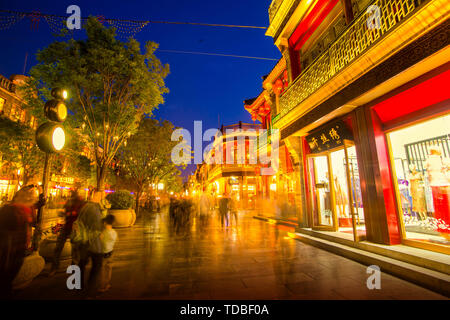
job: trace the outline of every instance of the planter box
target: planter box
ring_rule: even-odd
[[[112,210],[111,209],[107,212],[115,217],[115,221],[113,225],[114,228],[123,228],[133,226],[136,220],[136,215],[134,209],[116,210],[118,209]]]

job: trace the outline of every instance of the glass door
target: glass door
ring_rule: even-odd
[[[347,161],[347,165],[348,185],[350,199],[350,209],[351,211],[354,236],[355,241],[361,241],[366,239],[366,234],[364,214],[364,210],[362,200],[361,188],[360,181],[359,170],[358,166],[355,146],[346,142],[346,149],[345,147]]]
[[[360,241],[365,239],[365,226],[359,175],[355,147],[352,142],[346,141],[344,146],[318,155],[311,155],[308,160],[309,167],[310,187],[311,192],[310,197],[313,219],[313,229],[325,231],[337,231],[343,233],[352,235],[355,241]]]
[[[331,231],[336,231],[337,229],[336,219],[334,207],[334,188],[332,183],[330,183],[331,169],[328,155],[322,155],[318,156],[309,157],[310,179],[311,201],[313,216],[313,229]]]

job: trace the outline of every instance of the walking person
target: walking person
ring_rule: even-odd
[[[219,203],[219,215],[221,222],[222,228],[224,225],[225,222],[225,227],[228,227],[229,225],[229,205],[230,199],[228,193],[224,193],[222,197],[220,198]]]
[[[30,249],[32,227],[35,223],[36,219],[35,211],[38,200],[39,190],[37,186],[32,185],[21,188],[15,195],[10,204],[4,205],[0,210],[0,299],[10,299],[12,292],[12,284],[22,265],[27,251]]]
[[[100,236],[102,244],[103,252],[103,258],[101,274],[100,279],[99,292],[105,292],[110,289],[111,285],[112,269],[112,258],[114,246],[118,238],[117,233],[112,226],[114,222],[115,218],[113,215],[107,215],[103,220],[103,224],[104,228]]]
[[[77,219],[76,220],[73,225],[72,242],[77,248],[80,254],[80,260],[78,264],[81,272],[81,281],[82,289],[87,296],[88,297],[94,297],[98,289],[98,284],[102,266],[103,258],[103,249],[100,235],[103,230],[102,214],[100,204],[102,195],[99,191],[94,192],[92,200],[86,203],[81,209]],[[85,269],[90,259],[92,262],[92,267],[88,279],[87,286],[85,286]]]
[[[228,209],[229,214],[230,226],[233,222],[232,221],[233,216],[236,225],[237,227],[237,219],[238,221],[237,214],[237,207],[236,202],[234,199],[230,198],[229,201],[229,206],[228,204],[229,210]]]
[[[50,277],[55,275],[59,266],[60,259],[61,253],[65,245],[66,241],[70,236],[72,232],[73,223],[77,218],[82,207],[85,203],[79,195],[77,190],[71,190],[70,197],[64,206],[63,214],[65,218],[65,223],[58,236],[53,258],[51,270],[48,277]],[[72,248],[72,264],[79,264],[79,253],[75,244]]]
[[[206,192],[206,188],[203,188],[203,192],[201,196],[200,195],[199,206],[199,213],[201,225],[204,227],[207,223],[207,221],[209,217],[210,208],[211,204],[210,205],[210,200],[207,193]]]

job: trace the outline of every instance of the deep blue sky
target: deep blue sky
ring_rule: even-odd
[[[193,120],[202,120],[204,129],[217,128],[219,115],[221,124],[227,125],[240,121],[251,122],[251,116],[243,109],[243,100],[257,96],[261,91],[261,77],[270,72],[276,61],[157,52],[157,56],[162,62],[170,65],[171,73],[165,81],[171,92],[165,96],[166,101],[155,113],[156,118],[168,119],[178,126],[186,128],[193,133]],[[33,1],[29,0],[15,1],[0,0],[0,9],[6,9],[30,12],[36,10],[47,14],[66,15],[66,8],[73,4],[80,6],[83,17],[91,15],[136,20],[155,20],[196,22],[264,26],[268,25],[268,10],[271,0],[247,0],[233,1],[211,0],[184,0],[146,1],[139,0],[115,1],[77,1],[73,0],[49,1]],[[266,37],[262,29],[245,29],[181,25],[149,24],[134,37],[142,43],[149,40],[159,43],[161,49],[207,52],[276,58],[281,56],[270,37]],[[28,52],[27,72],[35,62],[35,52],[55,40],[45,20],[40,21],[38,30],[30,30],[30,19],[26,18],[7,30],[0,30],[0,74],[8,77],[12,74],[19,74],[23,71],[25,56]],[[191,165],[187,171],[191,171],[195,168]]]

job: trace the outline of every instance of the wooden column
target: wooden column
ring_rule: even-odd
[[[397,244],[401,242],[397,221],[397,212],[393,197],[392,191],[389,187],[386,177],[390,174],[389,164],[386,160],[387,155],[382,155],[388,151],[382,150],[385,146],[385,140],[384,133],[371,114],[371,110],[367,107],[360,107],[355,110],[352,115],[353,124],[358,166],[360,174],[361,188],[364,212],[367,240],[373,242],[383,244]]]
[[[295,200],[297,207],[298,219],[300,227],[310,227],[306,203],[305,177],[304,172],[304,155],[302,145],[302,138],[295,136],[291,136],[283,140],[288,150],[292,155],[294,161],[293,166],[294,171],[297,176],[297,190],[295,190]]]
[[[346,20],[346,24],[348,25],[349,24],[353,21],[354,18],[352,4],[352,0],[340,0],[342,4],[343,9]]]

